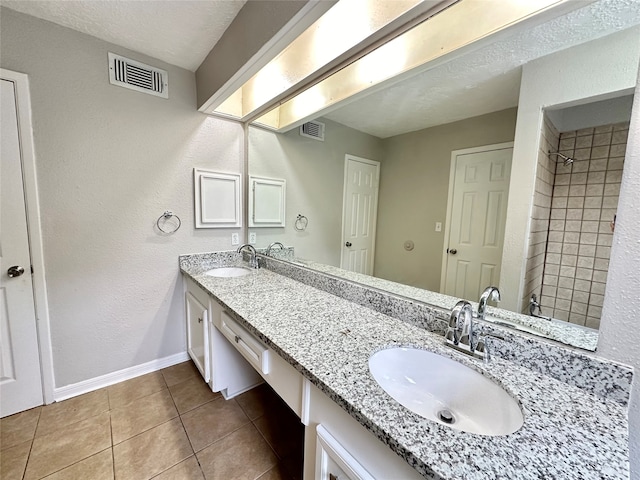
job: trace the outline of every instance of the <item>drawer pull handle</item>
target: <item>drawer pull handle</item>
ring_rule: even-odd
[[[235,335],[235,342],[238,343],[240,343],[238,342],[242,339],[237,335]]]
[[[329,473],[329,480],[338,480],[338,477],[336,475]]]
[[[199,317],[198,319],[198,323],[202,323],[203,321],[203,319]]]

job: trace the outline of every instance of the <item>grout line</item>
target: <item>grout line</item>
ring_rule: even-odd
[[[114,449],[113,427],[112,423],[111,409],[111,407],[109,410],[110,436],[111,436],[111,446],[112,468],[112,479],[115,480],[116,470],[115,452]],[[107,394],[108,396],[108,391]]]
[[[34,441],[35,443],[36,434],[40,419],[42,412],[42,407],[43,409],[42,405],[39,409],[38,416],[31,441],[31,446],[30,444],[29,450],[22,474],[21,479],[24,479],[31,456],[33,449]]]

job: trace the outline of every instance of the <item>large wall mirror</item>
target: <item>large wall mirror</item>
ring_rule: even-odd
[[[301,134],[299,127],[280,134],[254,125],[249,128],[249,174],[287,180],[286,228],[257,228],[257,247],[265,247],[276,240],[294,248],[297,263],[310,267],[379,286],[378,278],[398,284],[397,293],[451,308],[458,298],[476,301],[485,285],[499,285],[504,298],[499,306],[527,316],[533,324],[551,322],[528,314],[553,318],[553,338],[571,344],[574,331],[587,342],[574,345],[595,350],[613,235],[640,48],[640,5],[631,3],[617,10],[610,1],[599,1],[533,28],[504,35],[494,42],[403,79],[373,93],[322,112],[311,131],[323,132],[323,139]],[[295,228],[298,214],[307,218],[304,230]],[[545,334],[543,327],[531,333]]]

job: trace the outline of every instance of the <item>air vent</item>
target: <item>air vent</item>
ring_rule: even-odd
[[[109,52],[109,73],[110,83],[137,91],[157,96],[164,98],[168,98],[168,73],[165,71]]]
[[[315,121],[311,121],[303,124],[300,128],[300,135],[303,136],[315,139],[320,141],[324,141],[325,124],[320,122]]]

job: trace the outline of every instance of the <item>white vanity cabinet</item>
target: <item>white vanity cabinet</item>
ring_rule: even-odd
[[[202,375],[206,382],[210,382],[210,370],[208,332],[209,319],[208,310],[208,300],[204,304],[200,295],[196,295],[199,293],[192,290],[185,292],[185,300],[187,331],[187,350],[189,355]]]
[[[315,386],[308,383],[308,415],[305,433],[304,480],[363,480],[400,478],[404,480],[423,480],[422,476],[389,448],[361,425]]]
[[[215,301],[201,288],[189,278],[184,277],[185,304],[186,311],[188,352],[207,383],[214,392],[220,392],[224,398],[229,399],[254,387],[263,382],[262,378],[237,350],[227,340],[218,329],[220,319],[224,312],[223,307]]]

